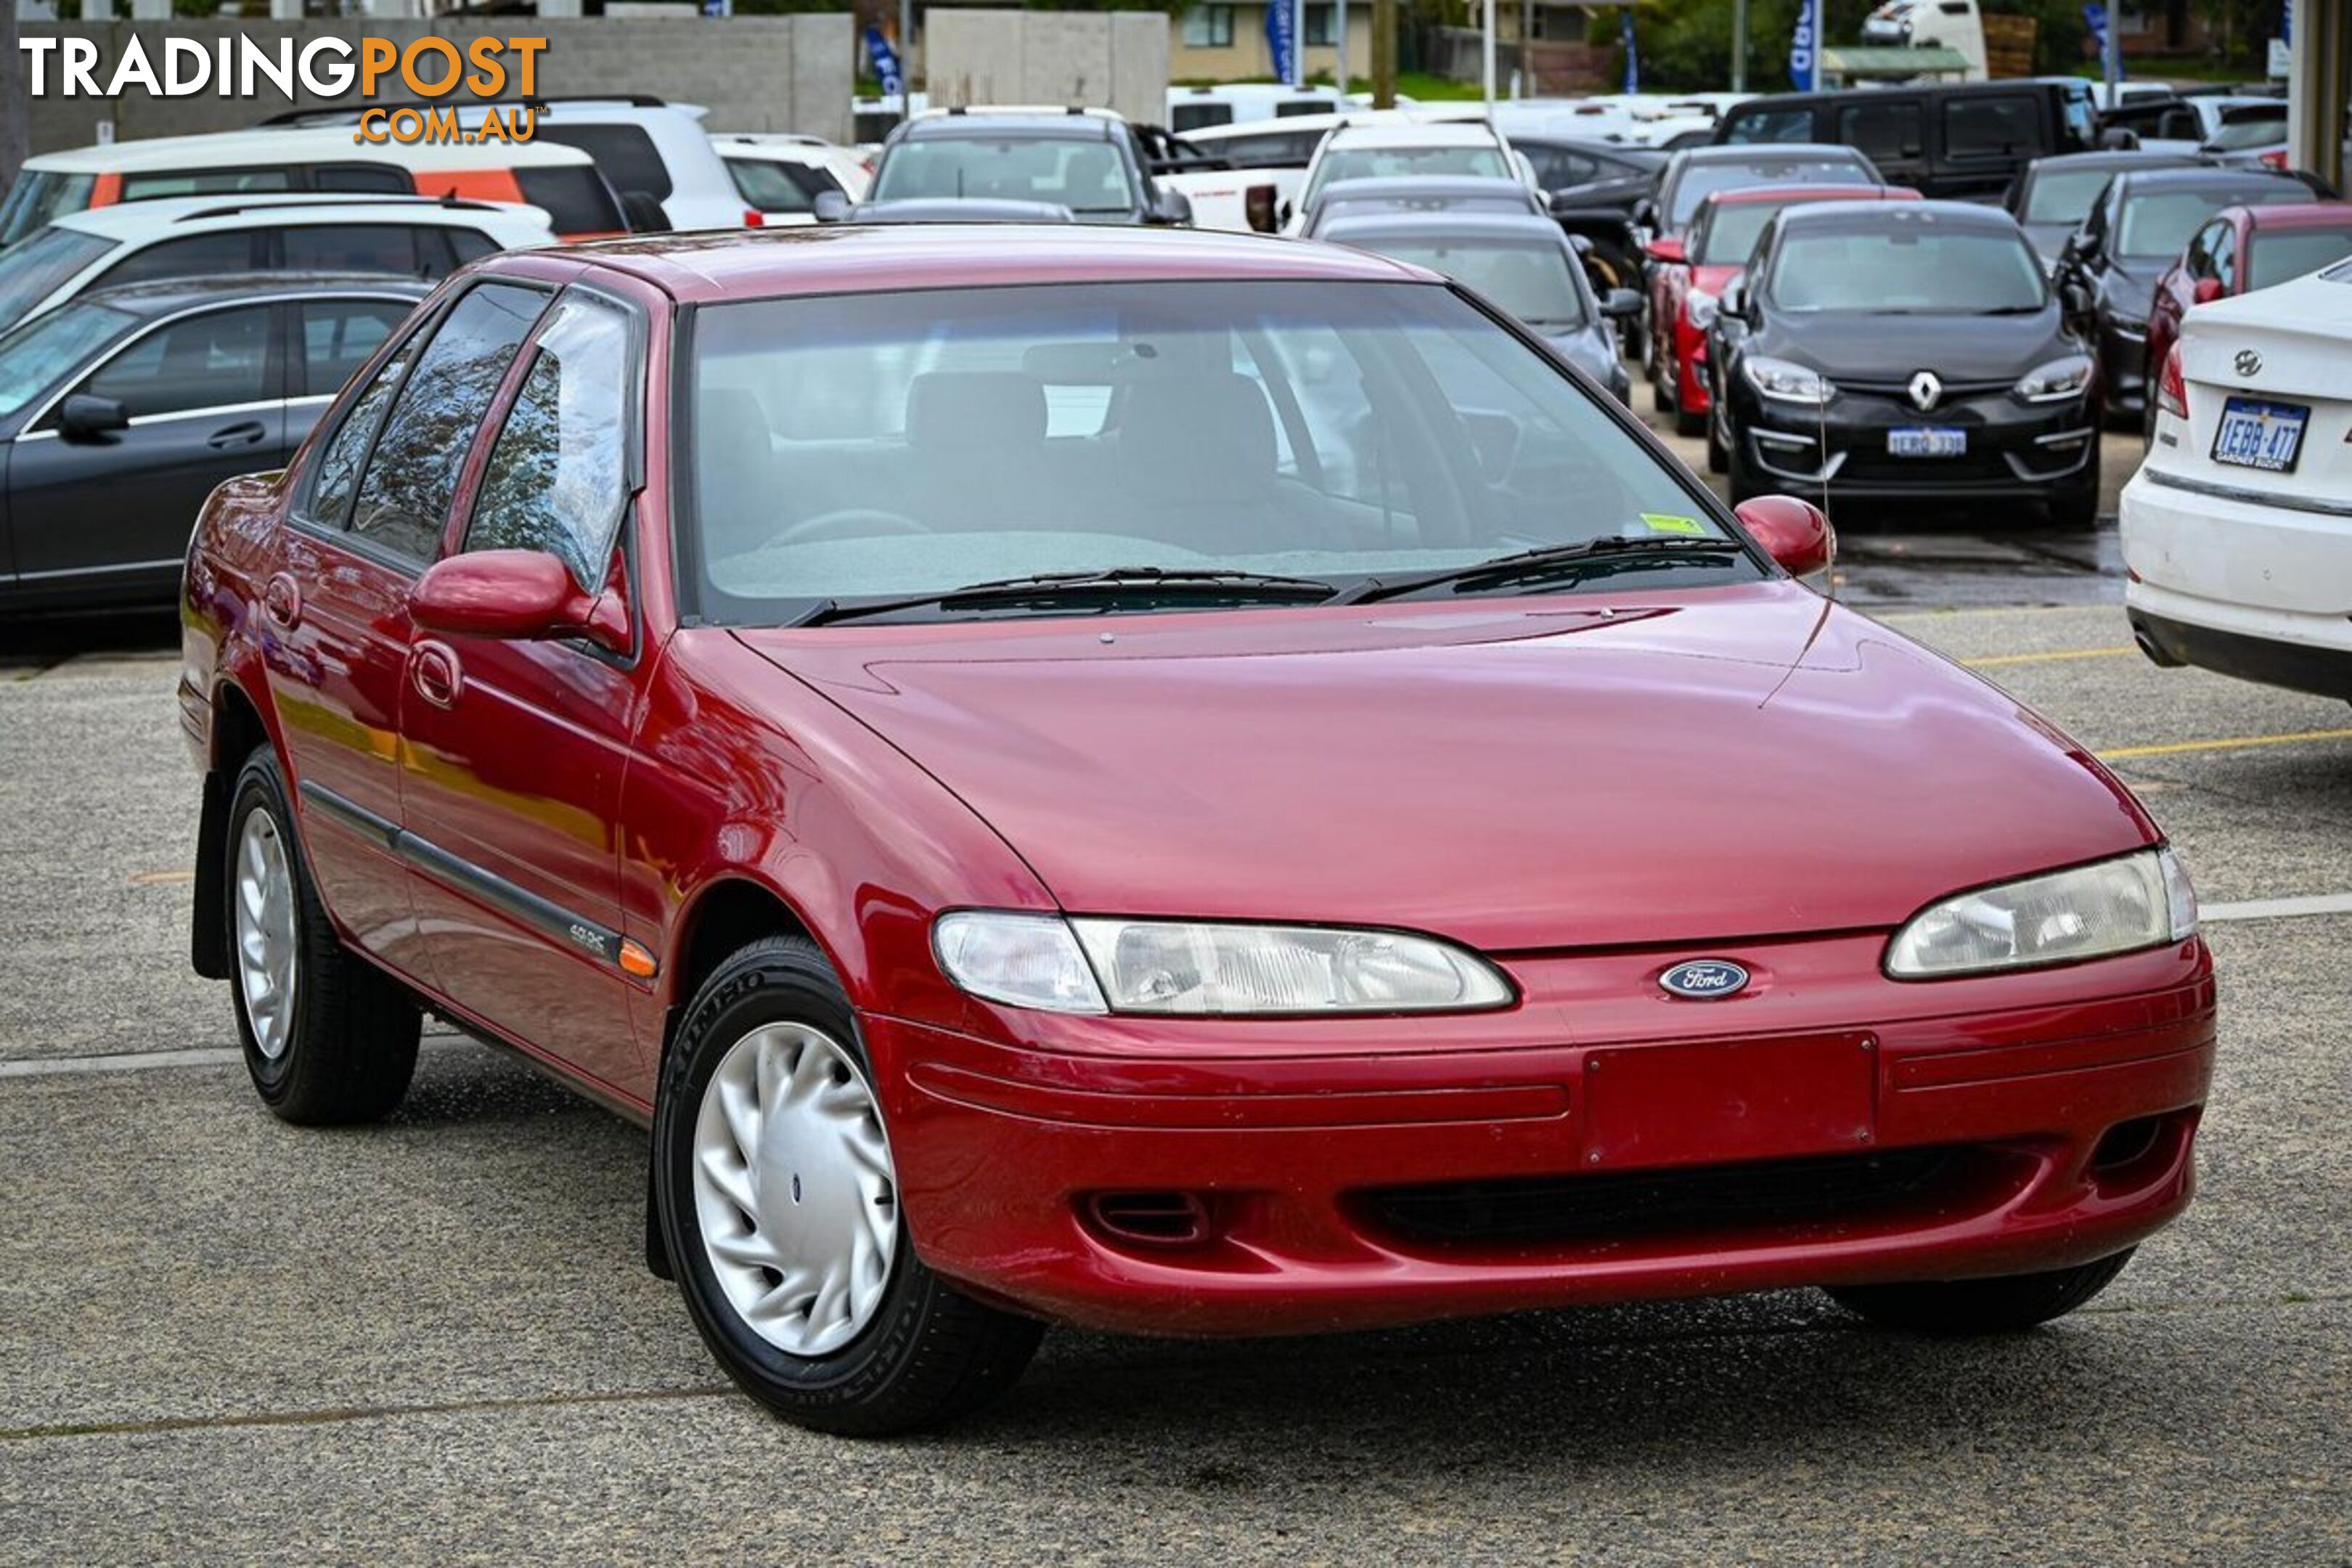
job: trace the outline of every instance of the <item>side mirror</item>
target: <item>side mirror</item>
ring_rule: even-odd
[[[2088,289],[2077,279],[2070,279],[2063,286],[2061,290],[2063,308],[2067,313],[2079,317],[2091,313],[2092,300]]]
[[[814,196],[812,205],[814,216],[819,224],[831,224],[842,222],[849,217],[853,205],[845,193],[836,189],[822,191]]]
[[[2098,139],[2099,149],[2105,151],[2133,151],[2140,147],[2140,138],[2137,132],[2122,126],[2113,126],[2103,131]]]
[[[59,408],[58,426],[61,437],[69,441],[93,440],[129,428],[130,420],[125,404],[116,399],[79,393],[68,395]]]
[[[1192,226],[1194,221],[1192,207],[1188,196],[1181,191],[1160,189],[1155,191],[1150,205],[1150,221],[1157,225],[1171,226]]]
[[[1824,515],[1814,505],[1794,497],[1773,495],[1754,498],[1738,505],[1734,512],[1751,539],[1793,576],[1809,576],[1830,566],[1834,546],[1833,533]]]
[[[1644,252],[1654,261],[1668,264],[1684,264],[1688,258],[1685,239],[1675,237],[1659,237],[1650,239],[1643,247]]]
[[[1610,289],[1602,301],[1601,308],[1603,315],[1611,319],[1621,320],[1638,316],[1643,309],[1643,297],[1637,290],[1625,288]]]
[[[611,594],[592,595],[580,590],[563,563],[543,551],[499,549],[453,555],[435,563],[417,581],[411,594],[410,615],[416,626],[443,634],[523,641],[583,637],[617,652],[627,645],[627,622]]]
[[[1744,321],[1747,313],[1748,295],[1743,276],[1733,279],[1726,285],[1718,298],[1718,311],[1720,316]]]
[[[2193,304],[2201,305],[2211,303],[2224,297],[2222,287],[2218,278],[2200,278],[2195,281],[2192,290]]]

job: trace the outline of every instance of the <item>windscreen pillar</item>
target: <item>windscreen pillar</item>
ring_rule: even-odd
[[[2352,0],[2299,0],[2295,6],[2289,85],[2288,150],[2290,166],[2313,173],[2340,190],[2344,176],[2343,144],[2348,87],[2352,87],[2352,70],[2347,68],[2347,47],[2352,42]]]

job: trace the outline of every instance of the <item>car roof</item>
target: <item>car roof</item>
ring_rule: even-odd
[[[2191,155],[2160,151],[2110,149],[2049,155],[2032,160],[2027,166],[2028,174],[2045,170],[2153,168],[2200,166]]]
[[[120,204],[58,216],[51,224],[103,237],[120,240],[169,233],[193,233],[219,228],[270,226],[298,218],[307,224],[377,223],[391,221],[417,226],[475,225],[497,220],[548,222],[545,210],[529,205],[416,196],[278,194],[228,194],[205,196],[160,198]]]
[[[1056,140],[1107,142],[1113,138],[1118,122],[1092,113],[1047,111],[987,112],[969,115],[950,110],[927,112],[893,129],[892,141],[1006,139]]]
[[[1433,202],[1480,198],[1512,199],[1525,205],[1541,199],[1531,188],[1516,180],[1497,176],[1397,175],[1337,180],[1324,186],[1316,198],[1316,205],[1329,205],[1344,203],[1420,199]]]
[[[2280,228],[2352,228],[2352,204],[2339,201],[2315,201],[2308,202],[2233,206],[2223,209],[2223,216],[2240,216],[2255,229]]]
[[[1701,207],[1739,205],[1801,198],[1807,201],[1872,200],[1917,201],[1917,193],[1906,187],[1864,184],[1844,185],[1766,185],[1713,192],[1702,199]]]
[[[129,174],[226,167],[317,163],[381,163],[438,169],[496,168],[592,163],[593,160],[582,149],[551,141],[496,142],[488,143],[358,144],[348,131],[329,127],[302,127],[150,138],[40,154],[26,161],[27,170],[69,174]]]
[[[1293,239],[1194,229],[1016,224],[996,225],[847,225],[644,237],[566,247],[551,255],[628,272],[688,304],[922,289],[1134,281],[1286,279],[1329,281],[1394,281],[1425,275],[1362,253]],[[488,258],[480,265],[496,272],[518,258]]]
[[[2116,174],[2110,188],[2127,194],[2149,190],[2225,191],[2301,184],[2291,175],[2255,166],[2224,166],[2196,164],[2186,166],[2125,170]]]
[[[2019,233],[2017,222],[2003,209],[1972,202],[1951,200],[1895,200],[1875,202],[1835,201],[1800,205],[1785,209],[1776,219],[1784,229],[1835,226],[1858,226],[1876,222],[1893,225],[1931,223],[1958,229],[1971,229],[1992,233]]]
[[[1499,145],[1503,139],[1492,126],[1482,121],[1397,121],[1341,124],[1334,129],[1325,145],[1328,149],[1367,145],[1381,147],[1440,147]]]
[[[1790,142],[1713,143],[1680,150],[1672,155],[1687,166],[1720,163],[1797,163],[1824,161],[1867,163],[1856,149],[1839,143]]]
[[[1422,213],[1366,214],[1335,218],[1318,237],[1334,244],[1355,244],[1365,237],[1377,236],[1392,238],[1529,241],[1566,251],[1569,245],[1561,229],[1552,220],[1531,214],[1443,211]]]
[[[318,295],[394,296],[421,300],[435,286],[426,280],[392,275],[317,271],[278,271],[227,274],[130,284],[79,293],[72,303],[98,302],[142,318],[160,317],[201,305]]]

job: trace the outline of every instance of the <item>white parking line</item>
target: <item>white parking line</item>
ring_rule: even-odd
[[[2352,893],[2268,899],[2204,905],[2200,910],[2200,921],[2220,922],[2352,913]]]
[[[242,1059],[242,1052],[235,1048],[204,1048],[170,1051],[141,1052],[0,1062],[0,1079],[48,1077],[91,1073],[136,1071],[167,1068],[236,1066]]]

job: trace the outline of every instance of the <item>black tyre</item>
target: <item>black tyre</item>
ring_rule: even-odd
[[[2121,1273],[2134,1252],[2130,1249],[2077,1267],[2044,1272],[1977,1279],[1832,1289],[1829,1293],[1843,1307],[1882,1327],[1941,1335],[1989,1334],[2019,1331],[2063,1316],[2086,1303]]]
[[[1675,429],[1677,436],[1687,438],[1700,436],[1711,421],[1706,414],[1688,411],[1681,406],[1678,398],[1675,416]]]
[[[1649,375],[1653,412],[1662,415],[1674,415],[1676,411],[1673,397],[1668,389],[1668,377],[1657,365],[1657,358],[1654,350],[1652,354],[1653,367]]]
[[[422,1018],[410,994],[391,978],[343,948],[314,891],[276,758],[266,746],[250,755],[236,780],[224,847],[223,885],[231,949],[231,985],[247,1067],[261,1100],[283,1121],[304,1125],[342,1124],[377,1119],[399,1105],[413,1077]]]
[[[1740,441],[1734,431],[1726,453],[1727,489],[1729,500],[1735,506],[1763,492],[1748,473]]]
[[[1706,463],[1710,473],[1720,475],[1728,471],[1728,452],[1722,439],[1719,423],[1711,414],[1706,422]]]
[[[696,1328],[729,1375],[751,1397],[796,1425],[851,1436],[881,1436],[940,1425],[997,1394],[1015,1379],[1037,1346],[1042,1326],[963,1297],[921,1264],[907,1237],[887,1136],[849,1002],[819,950],[803,939],[778,937],[751,943],[719,966],[691,1001],[662,1072],[653,1138],[656,1211],[668,1260]]]

